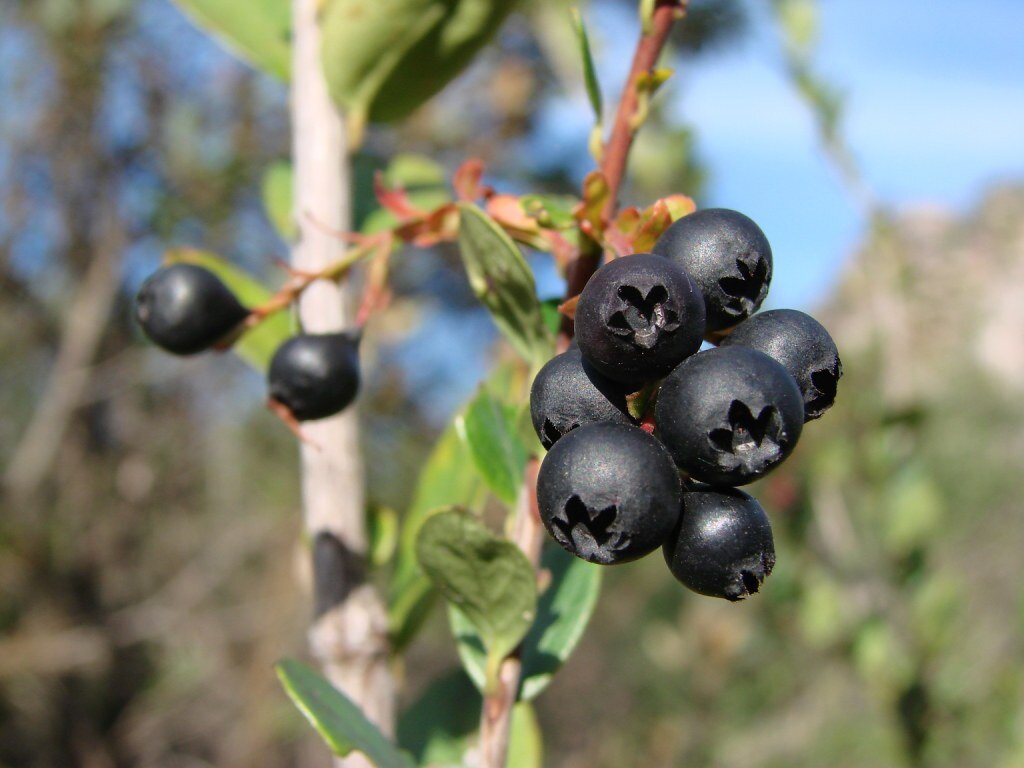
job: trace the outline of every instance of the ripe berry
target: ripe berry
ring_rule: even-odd
[[[682,493],[682,510],[677,531],[664,543],[663,554],[672,574],[688,588],[701,594],[737,601],[756,593],[775,565],[775,551],[770,523],[764,511],[756,499],[734,488],[697,487]]]
[[[341,411],[353,401],[359,389],[358,335],[342,332],[322,335],[304,334],[293,337],[280,346],[272,359],[268,376],[270,398],[288,407],[295,418],[300,421],[325,418]]]
[[[671,452],[678,466],[698,480],[715,485],[743,485],[761,477],[785,459],[796,445],[803,425],[803,400],[795,381],[783,367],[764,353],[738,346],[706,350],[686,360],[665,379],[659,392],[655,415],[658,435]]]
[[[698,288],[685,272],[670,261],[648,254],[638,254],[610,261],[595,272],[580,295],[575,314],[576,337],[583,355],[599,372],[613,380],[629,384],[651,381],[666,375],[678,363],[698,350],[704,333],[704,307]]]
[[[539,372],[533,382],[530,399],[531,416],[534,429],[544,447],[550,449],[557,440],[571,430],[582,425],[598,422],[634,423],[628,413],[625,395],[627,388],[606,379],[584,360],[578,349],[571,349],[549,360]]]
[[[654,550],[664,542],[674,528],[679,514],[680,483],[677,471],[668,452],[657,440],[639,428],[605,422],[582,426],[568,433],[553,446],[541,465],[537,487],[540,516],[549,533],[563,548],[582,559],[601,564],[614,564],[636,559]]]
[[[677,220],[663,233],[654,247],[654,253],[668,258],[685,270],[697,284],[704,297],[708,331],[716,331],[731,327],[752,314],[760,307],[767,293],[771,279],[773,265],[771,248],[762,230],[747,216],[729,209],[703,209]]]
[[[209,270],[192,264],[176,263],[159,270],[145,281],[136,296],[135,309],[136,318],[148,338],[166,351],[179,355],[190,355],[204,351],[225,338],[248,316],[249,311],[240,304],[232,292]]]
[[[722,343],[722,347],[737,345],[764,352],[785,367],[797,382],[803,396],[805,421],[818,418],[834,404],[838,381],[844,372],[835,343],[825,328],[812,317],[797,310],[779,309],[757,314],[738,325]]]

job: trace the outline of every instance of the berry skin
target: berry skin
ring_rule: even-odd
[[[538,476],[538,504],[542,521],[555,541],[574,556],[599,564],[616,564],[636,559],[651,552],[663,543],[675,527],[679,515],[680,483],[677,471],[669,454],[657,440],[639,428],[605,422],[582,426],[569,432],[554,445],[543,461]]]
[[[288,407],[295,418],[300,421],[320,419],[336,414],[349,405],[355,398],[359,388],[358,335],[342,332],[330,334],[300,334],[283,343],[275,353],[270,365],[268,377],[270,398]]]
[[[770,523],[764,511],[755,498],[734,488],[712,488],[699,486],[682,493],[682,511],[677,530],[664,544],[663,553],[667,564],[674,576],[688,588],[701,594],[737,602],[756,592],[775,565],[775,551]]]
[[[699,287],[705,301],[707,331],[718,331],[735,325],[754,313],[761,305],[767,293],[772,276],[773,262],[770,244],[761,229],[747,216],[729,209],[703,209],[677,220],[662,234],[653,249],[654,253],[668,258],[687,272]]]
[[[764,353],[738,346],[706,350],[684,361],[663,381],[656,407],[656,433],[671,452],[678,466],[695,479],[714,485],[744,485],[764,475],[784,460],[795,447],[803,426],[803,399],[793,377],[778,363]]]
[[[249,315],[249,311],[239,303],[234,295],[214,273],[199,266],[183,263],[176,263],[159,270],[147,279],[138,292],[135,302],[136,319],[149,339],[164,350],[177,355],[190,355],[205,351],[229,335]]]
[[[533,383],[530,398],[531,417],[534,429],[545,448],[550,449],[558,439],[571,430],[582,425],[598,422],[634,423],[627,410],[626,388],[603,377],[584,359],[578,349],[572,349],[553,358],[539,371]]]
[[[584,357],[602,374],[612,380],[631,385],[661,378],[681,361],[698,350],[704,333],[704,308],[699,289],[686,273],[672,262],[650,254],[636,254],[611,261],[596,271],[580,295],[575,314],[576,337]]]
[[[817,419],[834,404],[838,381],[844,373],[835,343],[825,328],[812,317],[798,310],[780,309],[759,313],[739,324],[722,342],[723,347],[736,345],[758,350],[770,356],[786,368],[796,381],[803,396],[805,421]]]

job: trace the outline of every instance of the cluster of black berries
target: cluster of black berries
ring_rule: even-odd
[[[193,355],[211,348],[229,346],[241,332],[252,314],[217,276],[207,269],[187,263],[176,263],[159,270],[144,283],[136,298],[136,318],[147,336],[158,346],[176,355]],[[276,351],[269,366],[268,381],[270,399],[286,408],[292,418],[301,421],[324,418],[340,412],[355,399],[359,386],[358,333],[342,332],[326,334],[299,334],[287,340]]]
[[[776,562],[770,523],[757,500],[736,488],[766,475],[793,451],[805,422],[817,418],[833,404],[842,368],[834,342],[818,321],[797,310],[773,310],[754,315],[766,296],[772,273],[772,251],[757,224],[735,210],[707,209],[679,219],[659,239],[652,254],[636,254],[609,262],[594,274],[579,297],[575,318],[577,347],[555,357],[537,374],[530,397],[533,426],[548,452],[537,479],[540,514],[551,536],[570,553],[595,563],[612,564],[638,559],[662,545],[671,572],[686,586],[703,594],[739,600],[756,591]],[[636,393],[652,398],[645,417],[633,418],[626,402]],[[699,351],[704,338],[720,341],[719,347]]]

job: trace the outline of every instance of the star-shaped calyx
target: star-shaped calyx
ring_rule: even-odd
[[[618,513],[616,505],[611,505],[599,510],[593,510],[577,495],[572,495],[566,503],[562,514],[552,518],[553,533],[562,545],[570,549],[583,558],[592,562],[611,562],[610,555],[628,546],[630,539],[628,535],[614,528]]]
[[[738,400],[732,400],[727,416],[728,426],[717,428],[710,431],[708,438],[717,455],[718,464],[724,469],[731,470],[741,467],[748,472],[757,473],[781,460],[785,436],[782,429],[781,415],[775,406],[767,405],[755,416],[746,404]]]
[[[729,276],[719,279],[718,285],[728,298],[725,309],[735,317],[745,317],[753,313],[763,300],[768,288],[769,267],[767,261],[761,257],[735,259],[739,277]]]
[[[834,365],[830,368],[823,368],[813,371],[810,375],[810,381],[811,387],[805,395],[805,412],[808,418],[816,418],[826,411],[834,403],[837,391],[838,381],[843,372],[841,362],[837,358]]]
[[[652,349],[657,343],[662,334],[672,333],[680,327],[679,316],[674,303],[669,299],[668,290],[661,284],[652,286],[645,295],[636,287],[629,285],[620,285],[616,293],[625,306],[612,314],[607,323],[609,329],[616,335],[629,340],[636,346],[642,349]]]

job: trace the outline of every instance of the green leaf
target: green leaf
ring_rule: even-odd
[[[398,726],[398,742],[411,752],[421,766],[464,766],[467,762],[466,757],[476,741],[483,699],[463,670],[453,670],[428,686],[422,695],[401,715]],[[528,702],[520,702],[513,709],[509,740],[508,768],[542,768],[542,742],[540,729],[533,707]]]
[[[551,583],[538,601],[537,618],[523,643],[520,699],[529,700],[535,698],[550,682],[554,675],[575,649],[587,626],[597,602],[601,587],[602,575],[601,567],[576,558],[558,547],[548,545],[543,552],[541,566],[551,572]]]
[[[322,60],[332,97],[356,116],[357,120],[392,121],[406,116],[440,90],[464,68],[495,33],[516,3],[509,0],[327,0],[322,20],[323,35]]]
[[[374,566],[379,567],[388,563],[396,551],[399,533],[397,513],[392,509],[385,507],[374,507],[368,511],[367,520],[367,533],[369,541],[369,559]]]
[[[291,4],[288,0],[175,0],[186,16],[220,42],[231,52],[251,65],[286,81],[290,75]]]
[[[579,200],[571,196],[561,195],[528,194],[520,197],[520,203],[526,214],[535,219],[542,227],[560,230],[574,228],[577,223],[573,213],[574,208],[579,204]]]
[[[201,266],[216,274],[235,295],[243,305],[250,308],[263,304],[272,296],[272,292],[252,276],[213,253],[189,248],[177,248],[166,252],[165,261],[169,263],[184,262]],[[269,367],[270,360],[280,345],[292,335],[291,323],[287,312],[278,312],[266,319],[254,328],[245,332],[232,347],[232,351],[252,367],[262,373]]]
[[[513,709],[510,727],[509,748],[507,768],[543,768],[543,747],[542,736],[535,710],[529,702],[521,701],[516,703]]]
[[[344,756],[356,751],[363,753],[377,768],[416,768],[412,760],[388,741],[355,704],[320,675],[305,665],[293,660],[287,659],[276,665],[276,671],[288,695],[336,755]]]
[[[450,506],[471,507],[482,500],[485,490],[478,472],[466,470],[473,465],[468,448],[458,435],[452,423],[441,436],[420,473],[412,502],[403,520],[389,603],[389,620],[393,649],[399,651],[412,639],[432,605],[433,595],[431,584],[420,568],[415,554],[416,542],[420,528],[428,517],[439,510]]]
[[[495,535],[476,518],[464,512],[449,510],[432,516],[422,525],[417,544],[417,553],[421,566],[450,604],[464,614],[480,637],[487,654],[489,672],[495,672],[498,663],[518,645],[533,623],[537,605],[535,574],[525,556],[514,544]]]
[[[517,433],[517,409],[504,405],[483,388],[455,423],[459,436],[466,444],[476,467],[487,484],[497,497],[508,504],[513,504],[518,497],[528,453]]]
[[[521,655],[523,662],[519,698],[530,701],[545,689],[557,671],[573,652],[591,617],[600,591],[602,575],[600,567],[574,557],[557,547],[546,547],[542,556],[542,566],[551,572],[551,583],[538,600],[537,617],[522,645]],[[487,659],[483,641],[468,618],[457,609],[449,609],[449,621],[460,658],[470,678],[482,690],[485,684]]]
[[[460,203],[459,243],[463,262],[473,291],[490,312],[496,324],[519,354],[538,370],[553,354],[553,338],[545,325],[539,301],[536,295],[534,277],[526,261],[513,241],[487,214],[473,204]]]
[[[480,722],[482,698],[463,670],[455,669],[431,683],[418,698],[400,716],[397,731],[399,744],[405,749],[409,750],[420,765],[461,765]]]
[[[293,212],[293,173],[291,164],[285,161],[277,161],[268,166],[263,175],[262,182],[262,197],[265,213],[281,238],[286,242],[293,242],[297,234]]]
[[[578,37],[580,58],[582,63],[584,77],[587,94],[598,125],[602,123],[603,108],[601,90],[592,56],[589,40],[582,18],[577,8],[572,8],[571,11],[574,28]]]

